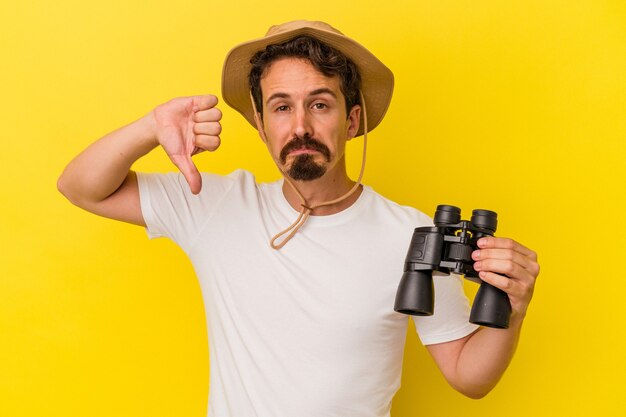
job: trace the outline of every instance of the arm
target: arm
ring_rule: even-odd
[[[427,346],[428,350],[449,383],[458,391],[471,398],[481,398],[494,388],[508,366],[514,354],[519,339],[523,321],[534,290],[535,282],[539,272],[536,253],[529,249],[510,239],[490,237],[481,239],[478,243],[480,250],[474,252],[472,256],[476,262],[474,266],[482,280],[506,292],[511,303],[512,311],[509,329],[495,329],[483,327],[470,335],[455,341]]]
[[[190,156],[205,150],[214,151],[219,145],[220,124],[221,112],[215,107],[218,98],[209,95],[173,99],[159,106],[142,118],[103,137],[91,145],[70,162],[58,180],[58,190],[74,204],[88,211],[106,217],[145,226],[139,203],[139,193],[136,175],[130,169],[134,162],[158,146],[162,146],[172,161],[183,174],[195,194],[199,193],[201,188],[201,177]]]

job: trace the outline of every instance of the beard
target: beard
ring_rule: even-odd
[[[326,171],[326,167],[315,162],[313,154],[303,154],[295,157],[293,162],[287,171],[287,173],[293,180],[307,181],[311,181],[322,177]]]
[[[315,155],[309,154],[302,154],[295,156],[292,163],[286,172],[293,180],[310,181],[320,178],[325,174],[327,169],[324,165],[320,164],[315,161]],[[288,154],[294,150],[305,149],[315,150],[323,156],[326,162],[330,162],[331,157],[329,148],[321,142],[307,134],[303,136],[295,138],[285,145],[280,154],[280,162],[285,165]]]

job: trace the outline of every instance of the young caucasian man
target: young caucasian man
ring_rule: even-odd
[[[72,160],[58,181],[58,188],[70,201],[92,213],[146,227],[150,237],[166,236],[177,242],[193,262],[203,294],[209,338],[211,379],[208,416],[245,416],[389,416],[392,398],[399,387],[406,328],[409,316],[393,312],[394,299],[408,243],[415,227],[430,225],[432,220],[417,210],[394,203],[346,174],[345,142],[374,129],[382,120],[392,97],[393,74],[364,47],[323,22],[295,21],[272,27],[264,37],[236,46],[225,58],[222,89],[224,101],[242,114],[257,129],[284,179],[268,184],[257,184],[252,174],[241,169],[225,176],[197,172],[191,155],[219,148],[221,128],[216,96],[210,95],[176,98],[158,106],[140,119],[101,138]],[[482,279],[508,293],[512,309],[509,329],[481,328],[468,322],[468,303],[459,277],[435,277],[436,312],[432,317],[413,317],[419,335],[450,385],[473,399],[486,395],[498,381],[512,358],[539,270],[536,253],[509,238],[483,238],[472,256]],[[180,172],[168,174],[135,173],[130,169],[134,162],[160,145]]]

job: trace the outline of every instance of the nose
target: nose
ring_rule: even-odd
[[[314,137],[313,130],[311,120],[311,116],[304,107],[299,106],[297,110],[293,112],[293,121],[292,119],[293,127],[293,134],[297,137],[303,137],[307,134]]]

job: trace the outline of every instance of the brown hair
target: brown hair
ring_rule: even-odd
[[[260,81],[265,71],[273,61],[286,57],[293,57],[305,59],[311,63],[316,69],[326,76],[331,77],[336,76],[340,77],[340,88],[345,98],[346,111],[348,115],[354,105],[360,104],[360,97],[361,77],[355,64],[342,53],[310,36],[301,36],[279,44],[269,45],[263,50],[257,52],[251,59],[252,68],[249,74],[248,80],[257,110],[263,115],[262,96]]]

